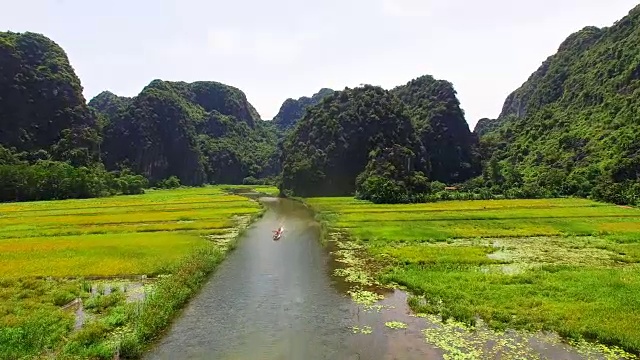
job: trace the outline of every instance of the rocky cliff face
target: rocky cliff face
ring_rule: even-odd
[[[480,166],[475,135],[470,132],[452,85],[448,82],[434,79],[430,76],[424,76],[389,91],[370,85],[336,92],[317,105],[308,107],[303,117],[286,138],[282,158],[282,187],[302,196],[348,195],[354,193],[358,175],[363,173],[369,161],[373,161],[371,168],[360,177],[360,185],[378,198],[380,189],[370,190],[371,186],[387,186],[403,188],[408,184],[415,188],[425,174],[429,180],[437,180],[449,183],[463,181],[480,173]],[[391,176],[395,171],[389,170],[398,166],[400,157],[406,173],[400,176]],[[382,176],[386,185],[380,185],[379,181],[366,181],[368,176]],[[370,157],[375,153],[383,157]],[[396,196],[405,195],[401,190]]]
[[[474,128],[473,133],[477,135],[477,136],[481,136],[486,133],[492,130],[496,125],[497,127],[497,120],[495,119],[483,118],[479,120],[478,121]]]
[[[69,161],[80,166],[97,160],[99,136],[95,114],[87,107],[83,96],[81,83],[70,64],[66,54],[56,43],[44,36],[33,33],[0,32],[0,145],[13,149],[17,152],[42,152],[54,159]]]
[[[369,158],[371,151],[399,145],[410,149],[415,147],[416,141],[414,128],[400,100],[382,88],[368,85],[363,87],[336,92],[318,105],[308,108],[304,116],[288,135],[284,143],[282,166],[282,187],[301,196],[328,196],[353,194],[356,187],[356,178],[364,170]]]
[[[464,181],[480,173],[480,160],[477,153],[477,138],[469,129],[454,88],[450,82],[443,80],[437,80],[431,76],[427,75],[415,79],[404,85],[395,88],[390,92],[396,95],[406,104],[408,112],[414,123],[424,150],[424,158],[430,165],[430,170],[425,172],[431,179],[448,183]]]
[[[571,75],[569,68],[576,59],[583,56],[594,47],[607,31],[594,27],[586,27],[571,35],[560,45],[557,53],[545,60],[542,64],[528,79],[523,85],[508,96],[504,103],[502,111],[497,119],[504,119],[508,117],[525,118],[528,111],[535,112],[544,106],[560,99],[565,91],[565,83]]]
[[[108,117],[104,131],[103,158],[108,168],[129,167],[145,175],[153,182],[175,175],[185,184],[192,185],[208,182],[239,184],[246,178],[270,175],[267,168],[272,165],[269,160],[274,157],[276,145],[275,131],[262,121],[252,105],[248,102],[244,93],[236,88],[215,82],[197,82],[191,83],[154,80],[135,97],[129,100],[102,94],[91,102]]]

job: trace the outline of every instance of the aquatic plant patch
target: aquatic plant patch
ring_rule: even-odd
[[[112,359],[116,353],[139,355],[149,341],[165,328],[174,315],[233,246],[234,240],[243,228],[262,211],[259,204],[244,197],[227,193],[219,187],[151,191],[143,195],[94,199],[0,204],[0,345],[0,359],[48,356],[55,358],[93,358]]]
[[[416,311],[442,315],[443,319],[474,326],[479,318],[494,330],[515,329],[532,331],[551,330],[572,341],[593,341],[622,349],[640,355],[640,269],[640,210],[581,199],[564,199],[453,201],[423,204],[381,205],[347,198],[313,198],[306,200],[320,215],[330,230],[343,232],[350,242],[362,247],[371,258],[387,266],[372,272],[367,261],[351,261],[352,273],[378,274],[381,281],[406,287],[421,297],[410,300],[410,306]],[[485,355],[476,352],[476,346],[462,343],[450,352],[451,358],[472,358]],[[431,331],[431,339],[437,343],[438,335]]]
[[[361,334],[370,334],[373,332],[371,326],[366,326],[366,325],[362,327],[356,326],[352,326],[351,329],[352,329],[354,334],[360,333]]]
[[[434,345],[443,350],[444,359],[491,359],[495,358],[506,359],[554,359],[553,351],[546,356],[540,356],[532,345],[536,340],[557,346],[561,344],[561,339],[554,335],[528,332],[498,331],[491,329],[482,323],[472,327],[452,319],[443,320],[437,316],[420,313],[416,316],[428,319],[430,326],[422,331],[427,342]],[[576,341],[571,344],[578,349],[578,353],[588,358],[621,359],[634,359],[634,356],[614,347],[594,346],[583,341]]]
[[[392,329],[406,329],[408,325],[402,322],[395,321],[391,321],[389,322],[385,322],[385,326]]]

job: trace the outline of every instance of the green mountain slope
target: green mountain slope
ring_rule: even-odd
[[[282,105],[277,115],[274,117],[273,122],[279,130],[287,130],[293,127],[303,116],[307,107],[315,105],[321,102],[325,98],[334,93],[334,90],[326,88],[325,87],[311,97],[302,97],[296,100],[291,98],[287,99]]]
[[[104,91],[93,98],[89,101],[88,105],[92,108],[96,110],[100,113],[105,115],[108,117],[112,117],[116,115],[119,111],[123,109],[130,104],[131,104],[132,100],[131,98],[118,96],[108,91]]]
[[[414,128],[403,104],[398,98],[382,88],[367,85],[363,87],[336,92],[317,105],[309,107],[301,120],[284,141],[282,165],[282,188],[288,190],[299,196],[325,196],[354,194],[356,186],[356,178],[365,168],[369,160],[370,152],[398,145],[411,149],[416,147],[417,141]]]
[[[183,184],[194,185],[205,183],[241,183],[245,177],[261,177],[273,175],[273,162],[276,144],[275,131],[270,125],[261,120],[257,112],[239,89],[215,82],[197,82],[191,83],[154,80],[129,102],[121,99],[115,101],[121,108],[114,112],[109,112],[116,98],[106,96],[91,101],[109,118],[104,130],[103,156],[106,166],[111,169],[126,166],[156,182],[171,176],[177,176]]]
[[[24,33],[0,32],[0,146],[26,153],[26,158],[51,158],[57,160],[67,160],[76,165],[86,165],[98,159],[98,128],[95,115],[86,105],[80,81],[75,74],[63,49],[54,42],[42,35],[28,32]]]
[[[557,53],[546,60],[521,87],[509,95],[498,119],[480,122],[474,131],[482,135],[483,146],[491,160],[487,159],[487,165],[492,164],[494,176],[486,175],[493,183],[506,187],[524,186],[542,188],[557,194],[589,195],[616,202],[637,202],[636,194],[640,194],[638,183],[640,179],[640,49],[640,5],[611,27],[603,28],[587,27],[569,36],[560,46]],[[503,171],[499,177],[495,170]]]

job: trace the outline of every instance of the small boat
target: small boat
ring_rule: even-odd
[[[279,240],[281,237],[284,229],[282,228],[284,227],[280,227],[279,229],[274,232],[273,239],[275,241]]]

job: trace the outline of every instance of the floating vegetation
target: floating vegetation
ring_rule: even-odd
[[[371,327],[369,326],[364,326],[361,328],[357,326],[353,326],[351,327],[352,329],[354,334],[358,333],[365,334],[370,334],[373,332]]]
[[[567,342],[574,347],[578,353],[584,356],[588,359],[604,357],[604,359],[609,360],[617,360],[622,359],[635,360],[639,358],[632,354],[626,352],[618,347],[612,347],[601,344],[595,344],[582,340],[578,341],[574,340]]]
[[[374,284],[374,283],[366,273],[362,270],[354,268],[340,268],[334,270],[334,275],[337,276],[344,277],[346,282],[361,284],[359,285],[370,286]]]
[[[378,313],[379,313],[384,309],[389,309],[389,308],[383,305],[377,304],[373,305],[370,305],[364,306],[365,311],[374,310]]]
[[[594,266],[616,265],[620,257],[619,253],[606,249],[608,241],[601,238],[583,236],[581,237],[531,237],[490,239],[475,240],[476,242],[493,247],[497,250],[487,257],[503,261],[514,262],[524,266],[531,264],[544,264]]]
[[[430,328],[422,330],[426,341],[444,351],[444,359],[481,359],[498,358],[507,360],[514,359],[548,359],[536,351],[531,345],[531,340],[538,340],[548,345],[558,346],[559,350],[563,350],[563,342],[557,334],[536,333],[525,331],[507,331],[503,332],[490,329],[480,320],[476,326],[472,326],[456,321],[450,318],[443,322],[440,316],[419,313],[412,316],[427,319]],[[588,359],[603,358],[608,360],[619,359],[638,359],[635,355],[629,354],[616,347],[609,347],[604,345],[589,343],[583,340],[569,342],[579,354],[584,356]]]
[[[336,276],[344,277],[345,281],[363,286],[368,286],[379,285],[368,273],[365,269],[367,267],[364,259],[358,255],[358,251],[365,248],[353,241],[343,240],[346,238],[342,234],[334,232],[330,235],[333,241],[340,250],[332,251],[336,261],[345,265],[344,268],[335,269],[333,273]]]
[[[428,319],[435,326],[431,328],[425,329],[422,332],[427,342],[439,348],[445,352],[443,356],[445,360],[462,359],[481,359],[496,358],[499,353],[501,359],[539,359],[540,357],[528,344],[525,339],[519,339],[484,328],[478,327],[470,327],[462,323],[449,319],[444,322],[437,316],[425,315],[419,315]]]
[[[402,322],[395,321],[391,321],[389,322],[385,322],[385,326],[392,329],[406,329],[408,325]]]
[[[355,289],[357,290],[349,290],[348,292],[356,303],[361,305],[370,306],[374,305],[378,301],[384,299],[384,296],[375,293],[367,290]]]
[[[353,241],[336,241],[336,244],[338,248],[345,250],[357,250],[364,249],[364,246],[360,245]],[[337,239],[339,237],[335,236],[337,237],[333,239]],[[339,236],[345,236],[340,234]]]

